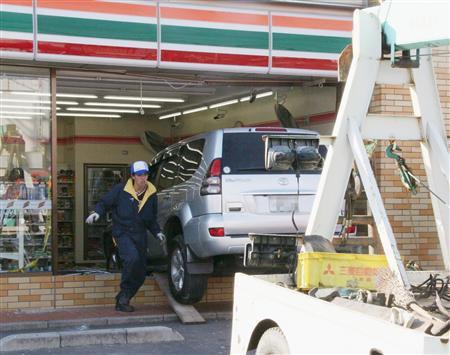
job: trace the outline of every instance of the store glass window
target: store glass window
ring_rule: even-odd
[[[51,271],[51,184],[51,119],[50,74],[48,69],[26,68],[0,65],[0,272],[24,271],[28,272]]]

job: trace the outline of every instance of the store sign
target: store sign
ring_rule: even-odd
[[[21,57],[35,54],[30,59],[45,61],[61,61],[68,63],[97,64],[225,72],[229,72],[337,77],[337,61],[339,54],[351,40],[353,4],[338,11],[327,3],[312,12],[308,6],[290,6],[288,12],[281,12],[238,7],[207,6],[187,3],[108,1],[93,0],[73,1],[40,0],[33,5],[32,1],[2,0],[1,16],[5,35],[0,39],[1,57]],[[36,33],[33,33],[32,18],[35,13],[37,20]],[[302,5],[312,2],[301,1]]]

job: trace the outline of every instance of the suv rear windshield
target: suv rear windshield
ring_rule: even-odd
[[[282,171],[278,170],[265,170],[265,164],[264,149],[265,145],[262,136],[266,135],[269,133],[262,132],[254,133],[250,132],[248,133],[244,132],[242,133],[224,133],[223,140],[222,165],[223,171],[230,174],[294,174],[293,170]],[[321,173],[321,165],[318,169],[302,171],[302,173]],[[318,143],[318,139],[312,139],[310,145],[314,145]],[[318,150],[322,155],[322,148]]]

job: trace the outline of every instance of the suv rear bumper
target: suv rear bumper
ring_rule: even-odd
[[[222,214],[208,214],[192,218],[184,228],[184,235],[185,241],[196,256],[202,258],[220,255],[228,255],[235,254],[243,256],[245,248],[245,246],[249,241],[248,235],[227,235],[219,237],[212,237],[209,233],[209,228],[224,227],[223,217]]]

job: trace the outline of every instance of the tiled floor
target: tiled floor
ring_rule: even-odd
[[[118,312],[114,310],[114,306],[90,307],[57,309],[12,311],[8,312],[0,312],[0,319],[2,323],[37,321],[63,320],[74,319],[80,319],[114,317],[146,316],[153,315],[174,314],[173,310],[167,305],[136,305],[136,311],[132,313],[128,313]],[[215,302],[213,303],[201,303],[194,306],[200,313],[209,312],[232,312],[232,302]]]

